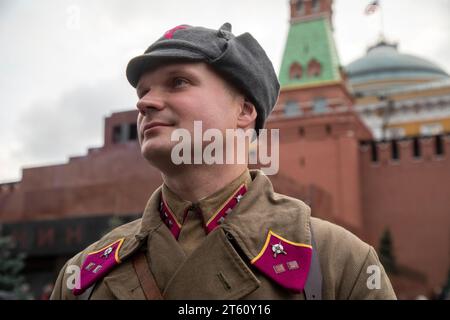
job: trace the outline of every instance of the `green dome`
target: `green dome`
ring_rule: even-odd
[[[437,80],[450,77],[444,70],[435,64],[429,61],[419,57],[407,54],[402,54],[398,52],[396,44],[389,44],[384,41],[382,41],[368,49],[367,53],[364,57],[360,58],[349,64],[346,68],[347,75],[351,84],[356,85],[374,81],[394,80],[398,80],[402,79],[407,80],[421,79]]]

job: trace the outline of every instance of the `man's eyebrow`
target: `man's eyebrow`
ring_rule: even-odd
[[[195,78],[196,74],[194,70],[193,72],[189,67],[177,67],[179,68],[175,68],[171,69],[166,73],[163,75],[168,77],[176,75],[185,75],[194,76]],[[137,86],[136,85],[136,90],[138,94],[143,90],[144,90],[144,86],[143,82],[139,82]]]
[[[168,77],[169,76],[172,76],[178,74],[192,75],[195,76],[195,72],[193,72],[190,68],[182,67],[181,68],[173,69],[167,72]]]

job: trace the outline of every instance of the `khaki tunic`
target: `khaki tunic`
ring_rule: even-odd
[[[305,299],[304,293],[297,293],[290,291],[262,274],[249,263],[258,255],[264,246],[269,230],[284,238],[296,243],[311,244],[310,224],[312,226],[317,247],[323,280],[322,291],[322,299],[396,299],[392,286],[373,248],[345,229],[334,224],[310,216],[310,209],[304,202],[275,192],[269,179],[260,170],[251,170],[251,182],[246,193],[221,225],[208,234],[188,255],[160,218],[159,209],[162,187],[158,188],[149,199],[142,218],[117,228],[69,260],[59,274],[51,299],[80,299],[66,287],[70,274],[65,272],[68,265],[81,266],[87,254],[101,249],[119,239],[125,238],[118,254],[122,262],[96,283],[91,295],[90,299],[146,299],[130,259],[132,255],[141,250],[145,251],[149,262],[149,267],[162,294],[165,299]],[[369,266],[377,266],[381,272],[379,289],[370,289],[367,283],[371,274],[367,273]],[[230,241],[230,234],[234,240]]]

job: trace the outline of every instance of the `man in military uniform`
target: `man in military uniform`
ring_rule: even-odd
[[[61,271],[52,294],[53,299],[396,299],[391,284],[373,248],[343,228],[311,216],[309,207],[301,201],[275,192],[269,179],[260,170],[248,170],[247,163],[221,164],[175,164],[170,156],[175,144],[170,138],[173,131],[181,128],[192,135],[195,121],[202,121],[203,129],[216,129],[223,133],[228,129],[262,129],[279,96],[279,84],[271,62],[257,41],[248,32],[236,37],[231,31],[231,25],[227,23],[217,30],[183,25],[170,29],[140,56],[133,58],[127,66],[127,78],[138,94],[138,134],[142,154],[150,163],[161,171],[164,183],[151,195],[141,219],[118,227],[68,261]],[[79,269],[79,277],[72,279]]]

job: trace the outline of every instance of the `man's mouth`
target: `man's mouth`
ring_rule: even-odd
[[[157,128],[163,127],[166,126],[171,126],[170,124],[163,122],[155,121],[151,121],[153,122],[148,123],[143,126],[142,131],[141,129],[142,134],[146,134],[144,133],[149,132]]]

